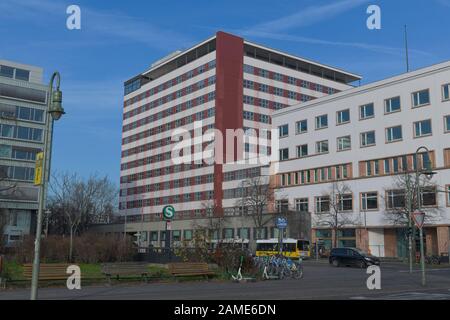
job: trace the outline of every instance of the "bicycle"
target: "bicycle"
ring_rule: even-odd
[[[435,255],[429,255],[431,256],[426,256],[425,258],[425,262],[428,264],[440,264],[441,262],[441,260],[439,256]]]

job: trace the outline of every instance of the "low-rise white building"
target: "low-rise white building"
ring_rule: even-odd
[[[414,182],[401,184],[408,175],[415,181],[415,167],[420,168],[430,158],[435,174],[430,181],[422,177],[422,208],[431,219],[426,220],[424,231],[427,255],[440,254],[449,250],[450,192],[450,61],[442,63],[314,100],[277,111],[273,116],[273,126],[280,128],[279,161],[277,165],[277,183],[281,186],[278,195],[278,205],[311,212],[313,225],[312,242],[320,238],[329,249],[335,240],[333,228],[327,227],[324,218],[331,216],[326,212],[333,211],[333,203],[339,207],[339,219],[343,219],[338,234],[336,246],[357,246],[370,251],[377,256],[396,257],[407,257],[407,224],[395,222],[394,218],[407,207],[407,186],[413,186]],[[416,150],[422,146],[429,148],[429,154],[422,149],[416,158]],[[337,195],[340,199],[330,201]],[[417,206],[413,198],[413,209]]]

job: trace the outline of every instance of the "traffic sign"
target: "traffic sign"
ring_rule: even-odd
[[[278,229],[282,229],[287,227],[287,219],[282,217],[278,217],[276,221],[276,225]]]
[[[168,205],[163,208],[162,212],[164,219],[169,220],[173,219],[175,212],[175,210],[173,206],[172,205]]]
[[[35,170],[34,181],[34,185],[39,186],[37,185],[42,185],[43,181],[42,180],[43,162],[43,158],[44,154],[43,152],[38,152],[36,155]]]
[[[166,229],[170,231],[172,229],[171,222],[172,221],[167,221],[166,224]]]
[[[412,213],[412,217],[416,225],[420,230],[424,224],[425,212],[417,210]]]

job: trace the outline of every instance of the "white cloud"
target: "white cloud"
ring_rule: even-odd
[[[244,33],[251,36],[253,32],[277,32],[298,27],[302,27],[311,25],[338,15],[354,8],[368,2],[368,0],[343,0],[345,1],[333,2],[334,3],[318,6],[309,6],[293,14],[286,16],[267,22],[253,26]]]
[[[160,49],[165,51],[169,48],[191,45],[192,40],[183,35],[148,23],[147,20],[126,15],[121,12],[115,11],[99,11],[83,5],[81,7],[81,31],[71,31],[74,32],[81,32],[83,36],[103,40],[102,37],[124,40],[131,42],[141,43],[149,47]],[[28,24],[46,25],[49,21],[54,20],[61,22],[61,28],[65,28],[66,8],[69,4],[58,1],[40,0],[1,0],[0,5],[0,12],[2,12],[2,20],[6,19],[21,20]]]

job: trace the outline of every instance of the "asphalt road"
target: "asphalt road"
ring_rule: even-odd
[[[44,288],[39,290],[39,299],[98,300],[125,300],[129,299],[138,300],[178,300],[222,300],[261,299],[265,300],[312,299],[342,299],[363,300],[368,299],[409,300],[418,299],[422,300],[431,299],[435,300],[446,299],[450,300],[450,266],[427,271],[427,287],[421,287],[421,272],[416,269],[411,275],[408,271],[407,266],[403,264],[382,264],[381,269],[381,290],[368,290],[366,284],[368,276],[365,269],[342,267],[336,268],[324,263],[305,262],[304,278],[300,280],[272,280],[242,283],[211,281],[195,281],[183,282],[112,285],[84,287],[80,290],[69,290],[65,288]],[[29,299],[29,289],[0,290],[0,300],[12,300]]]

